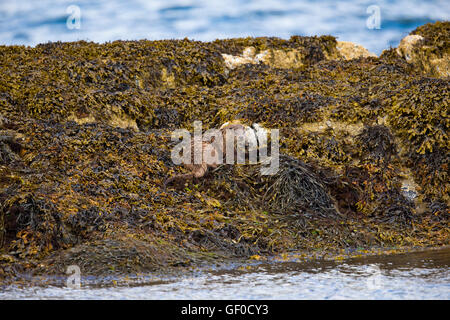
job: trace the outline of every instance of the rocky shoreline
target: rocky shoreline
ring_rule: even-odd
[[[208,263],[218,263],[236,259],[261,259],[291,252],[330,254],[336,256],[347,249],[374,252],[374,248],[389,248],[394,252],[408,248],[438,247],[450,245],[449,211],[449,88],[450,22],[437,22],[419,27],[401,41],[399,47],[385,50],[378,58],[359,45],[336,41],[335,37],[247,38],[200,42],[187,40],[141,41],[119,41],[103,44],[84,42],[42,44],[34,48],[19,46],[0,46],[0,283],[5,283],[24,273],[35,275],[63,275],[68,265],[78,265],[84,275],[112,275],[157,272],[171,268],[182,270]],[[180,128],[192,129],[193,121],[202,121],[204,129],[217,128],[227,121],[239,121],[244,124],[258,123],[269,129],[280,129],[280,170],[273,176],[260,176],[257,165],[223,165],[204,178],[163,189],[163,180],[185,171],[172,163],[170,132]]]

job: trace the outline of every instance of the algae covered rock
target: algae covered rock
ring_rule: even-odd
[[[1,247],[0,274],[8,274],[16,270],[62,273],[68,264],[79,264],[86,274],[137,272],[197,264],[201,262],[290,251],[339,250],[349,248],[436,246],[449,244],[449,138],[449,83],[433,60],[445,58],[448,51],[448,22],[424,25],[413,32],[416,42],[404,41],[398,49],[386,50],[379,58],[354,45],[348,54],[334,37],[244,38],[202,42],[187,40],[143,41],[118,41],[102,44],[81,41],[69,43],[48,43],[34,47],[0,46],[0,235]],[[193,129],[194,121],[202,121],[203,129],[219,128],[226,122],[239,122],[248,126],[256,123],[268,131],[279,129],[279,170],[273,175],[261,175],[261,164],[222,165],[203,177],[164,188],[164,180],[186,172],[171,159],[173,129]]]
[[[406,59],[410,63],[414,64],[422,73],[432,76],[445,78],[450,76],[450,22],[437,22],[434,24],[429,24],[419,27],[409,35],[402,39],[396,51],[400,56]]]

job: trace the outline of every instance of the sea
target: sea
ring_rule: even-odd
[[[65,285],[40,285],[32,279],[28,279],[35,285],[26,285],[23,281],[21,285],[0,286],[0,300],[89,300],[93,299],[122,300],[134,299],[141,300],[273,300],[387,300],[450,300],[450,247],[438,250],[429,250],[391,255],[371,256],[346,259],[338,261],[310,260],[312,261],[266,262],[236,266],[232,264],[226,267],[206,269],[183,275],[141,275],[137,278],[127,277],[127,282],[116,279],[98,279],[82,276],[78,288]]]
[[[431,22],[449,20],[450,14],[450,0],[419,1],[415,0],[358,0],[354,1],[270,0],[131,0],[124,1],[114,0],[0,0],[0,45],[19,45],[34,46],[40,43],[83,40],[101,43],[117,40],[134,40],[147,39],[151,40],[188,38],[194,40],[209,41],[226,38],[267,36],[287,39],[293,35],[311,36],[316,35],[332,35],[341,41],[351,41],[362,45],[375,54],[379,54],[385,49],[397,46],[402,38],[419,26]]]

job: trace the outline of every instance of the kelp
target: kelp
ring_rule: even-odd
[[[399,93],[392,97],[392,107],[388,120],[398,137],[402,140],[403,152],[406,165],[414,169],[417,182],[422,186],[424,194],[433,199],[442,199],[449,200],[448,196],[450,189],[448,175],[450,149],[448,133],[450,132],[449,105],[449,88],[448,81],[441,79],[422,78],[411,82]]]
[[[342,60],[333,37],[294,37],[286,40],[275,38],[245,38],[201,42],[188,40],[138,41],[48,43],[34,47],[0,46],[0,234],[1,240],[0,275],[10,275],[15,270],[33,269],[37,272],[63,273],[66,265],[79,264],[86,274],[129,273],[191,265],[228,258],[279,253],[295,250],[307,251],[383,247],[449,245],[449,198],[448,169],[449,153],[448,80],[425,76],[392,49],[377,57]],[[167,178],[186,171],[171,161],[171,130],[182,128],[191,129],[195,120],[202,120],[203,130],[220,127],[224,122],[238,120],[245,124],[257,123],[269,129],[280,129],[280,169],[272,176],[261,176],[261,165],[223,165],[199,179],[162,187]],[[295,51],[296,63],[289,67],[290,61],[247,63],[228,70],[222,54],[239,55],[250,46],[259,54],[269,50],[279,60]],[[448,21],[416,29],[437,50],[446,50]],[[413,198],[404,192],[405,186],[413,187]]]
[[[403,60],[403,63],[407,62],[415,71],[426,76],[441,78],[448,78],[450,75],[450,65],[449,61],[450,53],[450,27],[447,21],[438,21],[432,25],[431,23],[420,26],[411,32],[409,36],[402,41],[397,49],[392,49],[384,51],[380,58],[390,60],[394,59]]]
[[[364,160],[371,161],[382,161],[386,163],[389,163],[393,157],[397,155],[397,147],[394,138],[389,129],[385,126],[379,125],[373,126],[366,126],[359,135],[356,136],[355,140],[358,145],[358,149],[361,150],[361,156]]]

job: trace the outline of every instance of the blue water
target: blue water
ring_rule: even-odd
[[[105,282],[101,285],[90,284],[83,277],[80,288],[75,289],[64,286],[33,286],[19,287],[15,285],[0,288],[0,299],[73,299],[77,300],[104,299],[219,299],[237,299],[328,299],[332,300],[351,299],[362,299],[366,300],[377,299],[389,300],[394,299],[435,299],[450,300],[450,248],[445,249],[395,255],[366,257],[339,261],[320,261],[263,263],[247,266],[251,268],[212,269],[196,272],[191,275],[162,277],[150,275],[137,282],[122,282],[117,286]]]
[[[101,43],[114,40],[161,39],[177,39],[187,37],[191,39],[206,41],[222,38],[257,36],[274,36],[287,39],[292,35],[319,35],[330,34],[336,36],[339,40],[357,42],[376,54],[391,46],[397,46],[401,38],[420,25],[438,20],[450,20],[450,0],[417,1],[413,0],[374,0],[338,1],[328,0],[319,2],[304,0],[255,0],[251,1],[237,0],[132,0],[125,1],[113,0],[98,0],[94,1],[80,0],[0,0],[0,44],[23,44],[32,46],[50,41],[66,41],[87,40]],[[374,13],[367,9],[374,4],[379,10],[379,29],[368,27],[367,22]],[[79,13],[69,9],[70,4],[79,7]]]

